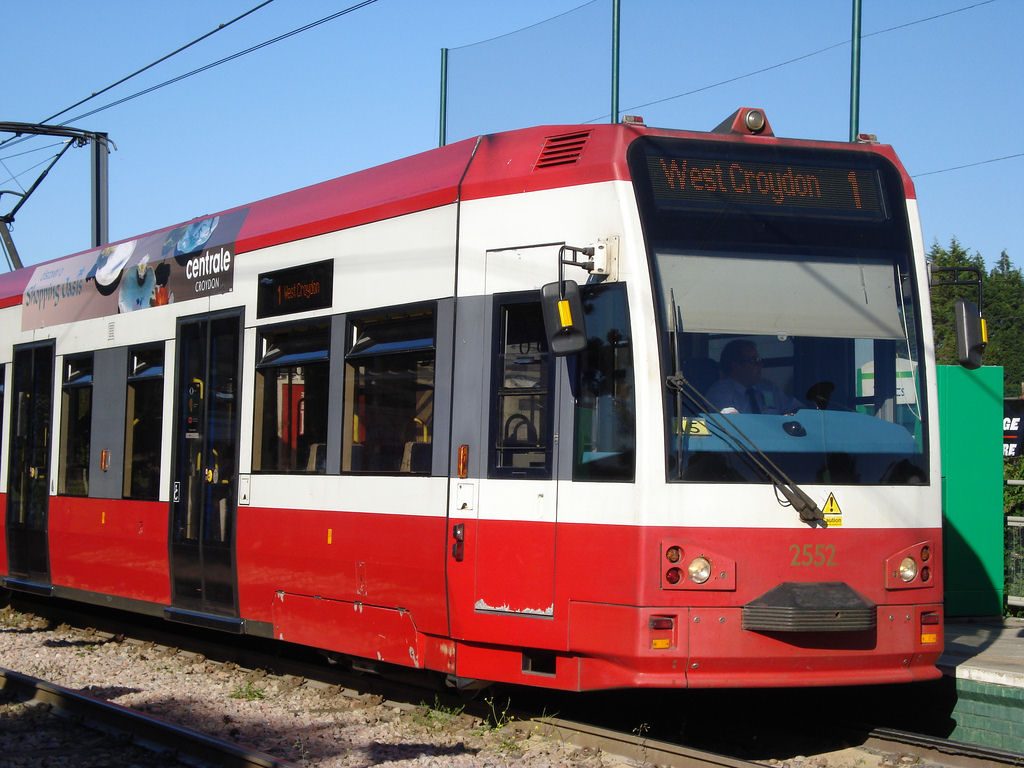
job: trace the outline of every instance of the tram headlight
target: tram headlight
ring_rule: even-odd
[[[764,129],[766,122],[764,113],[756,109],[750,109],[743,120],[748,130],[752,133],[759,133]]]
[[[688,573],[691,580],[696,583],[701,584],[705,583],[709,578],[711,574],[711,564],[709,560],[703,557],[697,557],[692,560],[688,567]]]
[[[918,573],[918,565],[915,559],[909,556],[903,558],[899,566],[898,573],[900,578],[903,582],[908,583],[914,580]]]

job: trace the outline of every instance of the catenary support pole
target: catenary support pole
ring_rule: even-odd
[[[97,133],[91,138],[92,168],[92,247],[99,247],[109,241],[109,192],[108,161],[109,149],[107,133]]]
[[[620,19],[620,0],[613,0],[612,37],[612,67],[611,90],[611,124],[619,123],[619,83]]]
[[[851,74],[850,97],[850,142],[856,141],[859,131],[860,70],[861,16],[861,0],[853,0],[853,8],[851,42]]]
[[[439,146],[444,146],[446,142],[447,102],[447,72],[448,48],[441,48],[440,99],[439,124]]]

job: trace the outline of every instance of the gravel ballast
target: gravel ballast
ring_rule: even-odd
[[[606,753],[556,742],[506,724],[497,727],[434,701],[415,706],[395,704],[369,694],[356,695],[328,686],[207,661],[202,656],[62,625],[51,628],[48,621],[7,607],[0,610],[0,666],[105,700],[156,715],[180,725],[296,763],[312,766],[474,767],[483,766],[622,768],[636,764]],[[0,721],[0,755],[16,756],[8,750],[19,748],[7,738],[14,732]],[[17,743],[26,749],[23,730]]]

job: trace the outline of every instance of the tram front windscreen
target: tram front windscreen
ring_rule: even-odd
[[[750,451],[763,451],[797,483],[918,484],[929,482],[927,424],[918,291],[914,276],[911,240],[900,172],[888,161],[872,152],[645,137],[631,144],[629,158],[653,276],[665,388],[665,440],[669,480],[702,482],[765,482]]]

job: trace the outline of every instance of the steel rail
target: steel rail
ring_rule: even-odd
[[[29,700],[49,705],[53,713],[102,730],[126,736],[136,745],[164,754],[172,754],[227,768],[299,768],[296,764],[280,760],[261,752],[253,751],[172,723],[151,715],[93,697],[13,671],[0,668],[0,691]]]
[[[901,744],[915,747],[929,754],[925,755],[934,760],[937,754],[958,756],[986,764],[998,763],[1012,765],[1024,765],[1024,754],[993,747],[988,747],[890,728],[875,728],[868,733],[868,743],[873,741],[882,745]]]
[[[749,768],[755,766],[763,768],[763,764],[743,760],[712,752],[690,748],[667,742],[603,728],[579,722],[546,717],[529,720],[516,720],[509,724],[519,730],[538,734],[553,741],[566,742],[582,747],[597,748],[609,753],[632,760],[642,765],[656,765],[674,768],[694,768],[712,766],[720,766],[724,768]]]

